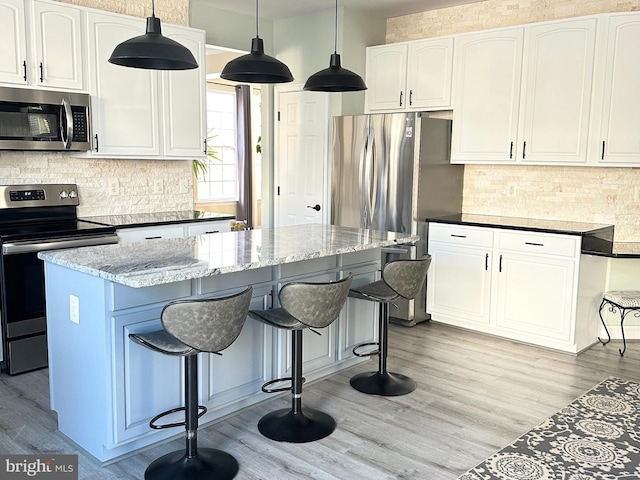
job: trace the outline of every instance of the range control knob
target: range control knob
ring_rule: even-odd
[[[75,190],[71,190],[70,192],[69,190],[69,198],[73,198],[72,199],[77,197],[77,194]]]
[[[68,197],[68,193],[67,192],[63,190],[64,191],[61,191],[59,195],[61,199],[64,199]]]

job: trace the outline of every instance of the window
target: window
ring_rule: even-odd
[[[207,168],[205,173],[199,175],[197,183],[197,202],[215,202],[238,201],[238,175],[236,141],[236,99],[234,90],[218,90],[208,89],[206,101],[207,119],[207,143],[209,151],[214,153],[215,158],[208,156],[206,160]]]

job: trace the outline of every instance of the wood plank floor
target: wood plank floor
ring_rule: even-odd
[[[423,323],[411,328],[391,325],[389,370],[405,373],[418,381],[418,389],[410,395],[398,397],[378,397],[361,394],[350,387],[348,380],[353,374],[376,368],[376,359],[304,387],[304,404],[331,413],[339,426],[330,437],[309,444],[289,444],[270,441],[259,434],[255,424],[264,413],[289,406],[289,399],[278,397],[199,430],[199,446],[222,449],[234,455],[240,463],[239,479],[329,479],[380,480],[399,479],[440,480],[453,479],[512,441],[606,378],[612,375],[640,382],[640,344],[631,342],[623,359],[616,351],[621,342],[614,342],[604,347],[598,344],[577,357],[437,324]],[[14,377],[0,374],[0,453],[79,453],[79,479],[142,479],[146,465],[159,456],[184,447],[184,439],[174,440],[104,467],[80,450],[56,430],[56,416],[48,407],[47,370],[43,370]]]

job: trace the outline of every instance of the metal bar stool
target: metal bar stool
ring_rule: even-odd
[[[180,480],[231,479],[235,477],[239,469],[238,463],[232,455],[219,450],[208,448],[197,449],[197,437],[198,419],[208,411],[205,406],[198,406],[198,353],[205,352],[218,354],[233,343],[239,335],[245,322],[252,296],[252,286],[235,295],[212,299],[181,300],[168,303],[161,312],[162,329],[154,332],[130,334],[132,340],[152,350],[168,355],[183,356],[185,372],[185,406],[172,409],[158,415],[150,421],[150,428],[159,429],[185,425],[186,431],[186,450],[169,453],[153,461],[145,471],[145,480]],[[167,415],[181,410],[185,410],[185,421],[180,423],[158,424],[158,420]]]
[[[385,264],[382,273],[382,280],[351,289],[349,296],[379,303],[379,327],[378,331],[379,341],[374,343],[369,342],[357,345],[353,350],[354,355],[362,357],[374,355],[378,355],[379,364],[378,371],[361,373],[351,378],[350,383],[353,388],[364,393],[386,396],[395,396],[407,394],[415,390],[417,385],[413,379],[401,374],[388,372],[387,367],[389,312],[389,307],[395,299],[402,297],[408,299],[414,299],[421,290],[426,280],[427,271],[431,261],[431,255],[425,255],[421,259],[413,260],[398,260]],[[357,350],[369,345],[377,345],[378,349],[374,351],[360,354]]]
[[[623,349],[619,349],[619,353],[622,357],[626,350],[626,340],[624,330],[624,321],[626,317],[630,312],[634,312],[635,317],[640,318],[640,291],[612,291],[604,293],[602,302],[599,308],[599,316],[607,334],[607,340],[603,340],[598,336],[598,340],[604,345],[610,342],[611,336],[602,315],[602,311],[607,304],[609,312],[615,314],[619,310],[620,316],[620,323],[623,342]]]
[[[302,409],[302,385],[304,381],[302,375],[303,341],[303,329],[325,328],[337,318],[347,299],[352,279],[351,274],[339,281],[322,283],[294,282],[285,285],[280,289],[279,298],[281,307],[268,310],[250,310],[249,316],[268,325],[278,328],[292,331],[292,358],[291,377],[282,378],[269,381],[261,387],[265,394],[290,390],[292,394],[292,406],[266,414],[258,421],[258,429],[264,436],[273,440],[295,443],[303,443],[318,440],[329,435],[334,431],[336,424],[334,419],[326,413],[310,408]],[[280,388],[272,388],[273,384],[284,381],[291,381],[291,386]]]

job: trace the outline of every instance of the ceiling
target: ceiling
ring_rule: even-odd
[[[338,0],[338,6],[367,11],[385,18],[400,16],[430,10],[478,2],[484,0]],[[259,14],[260,18],[275,20],[320,12],[335,7],[335,0],[262,0],[259,4]],[[192,3],[204,3],[220,9],[247,15],[256,16],[256,2],[252,0],[191,0]]]

